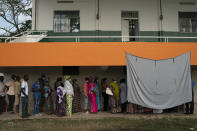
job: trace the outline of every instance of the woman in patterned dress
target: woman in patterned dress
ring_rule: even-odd
[[[95,113],[98,111],[97,102],[96,104],[96,99],[97,89],[94,83],[92,82],[93,78],[91,76],[89,79],[88,90],[88,92],[91,104],[91,113]]]
[[[96,99],[98,110],[99,112],[101,109],[101,103],[100,105],[101,100],[100,93],[101,95],[101,90],[100,85],[98,79],[98,77],[95,77],[94,83],[96,88],[97,88],[97,92]]]
[[[73,113],[81,112],[81,95],[80,88],[78,84],[76,79],[74,79],[73,82],[74,95],[73,100],[72,107],[73,105],[72,110]]]
[[[66,93],[63,86],[63,83],[59,82],[57,84],[56,94],[57,93],[56,109],[56,115],[59,116],[65,116],[66,113],[65,100]]]
[[[72,115],[72,102],[74,94],[73,87],[71,83],[72,80],[71,80],[70,76],[64,76],[64,81],[65,79],[64,86],[66,93],[66,100],[67,104],[66,109],[66,115],[69,117],[73,116]]]

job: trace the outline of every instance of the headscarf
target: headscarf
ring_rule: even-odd
[[[70,76],[69,75],[65,75],[64,78],[65,81],[70,79]]]
[[[4,74],[2,73],[0,73],[0,76],[4,77]]]
[[[93,81],[93,78],[91,77],[88,78],[89,83]]]

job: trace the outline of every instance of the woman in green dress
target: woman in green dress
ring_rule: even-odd
[[[67,100],[66,114],[69,118],[70,117],[72,116],[72,102],[74,94],[73,87],[71,83],[72,81],[70,77],[71,76],[64,76],[64,81],[65,79],[64,86],[66,93],[66,102]]]

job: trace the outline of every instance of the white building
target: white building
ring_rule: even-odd
[[[80,32],[79,34],[83,36],[94,34],[95,35],[104,35],[115,36],[119,35],[128,36],[142,36],[140,35],[153,36],[195,36],[197,33],[197,0],[132,0],[33,0],[33,19],[32,30],[45,30],[55,32],[64,32],[64,35],[72,35],[67,32]],[[131,41],[135,41],[135,39],[130,39]],[[125,38],[127,42],[129,39]],[[57,36],[58,34],[52,34]]]

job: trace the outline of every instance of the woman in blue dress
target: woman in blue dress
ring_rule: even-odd
[[[101,109],[100,101],[101,97],[100,98],[101,90],[100,85],[98,79],[98,77],[95,77],[94,83],[97,89],[96,101],[98,109],[99,112]]]

